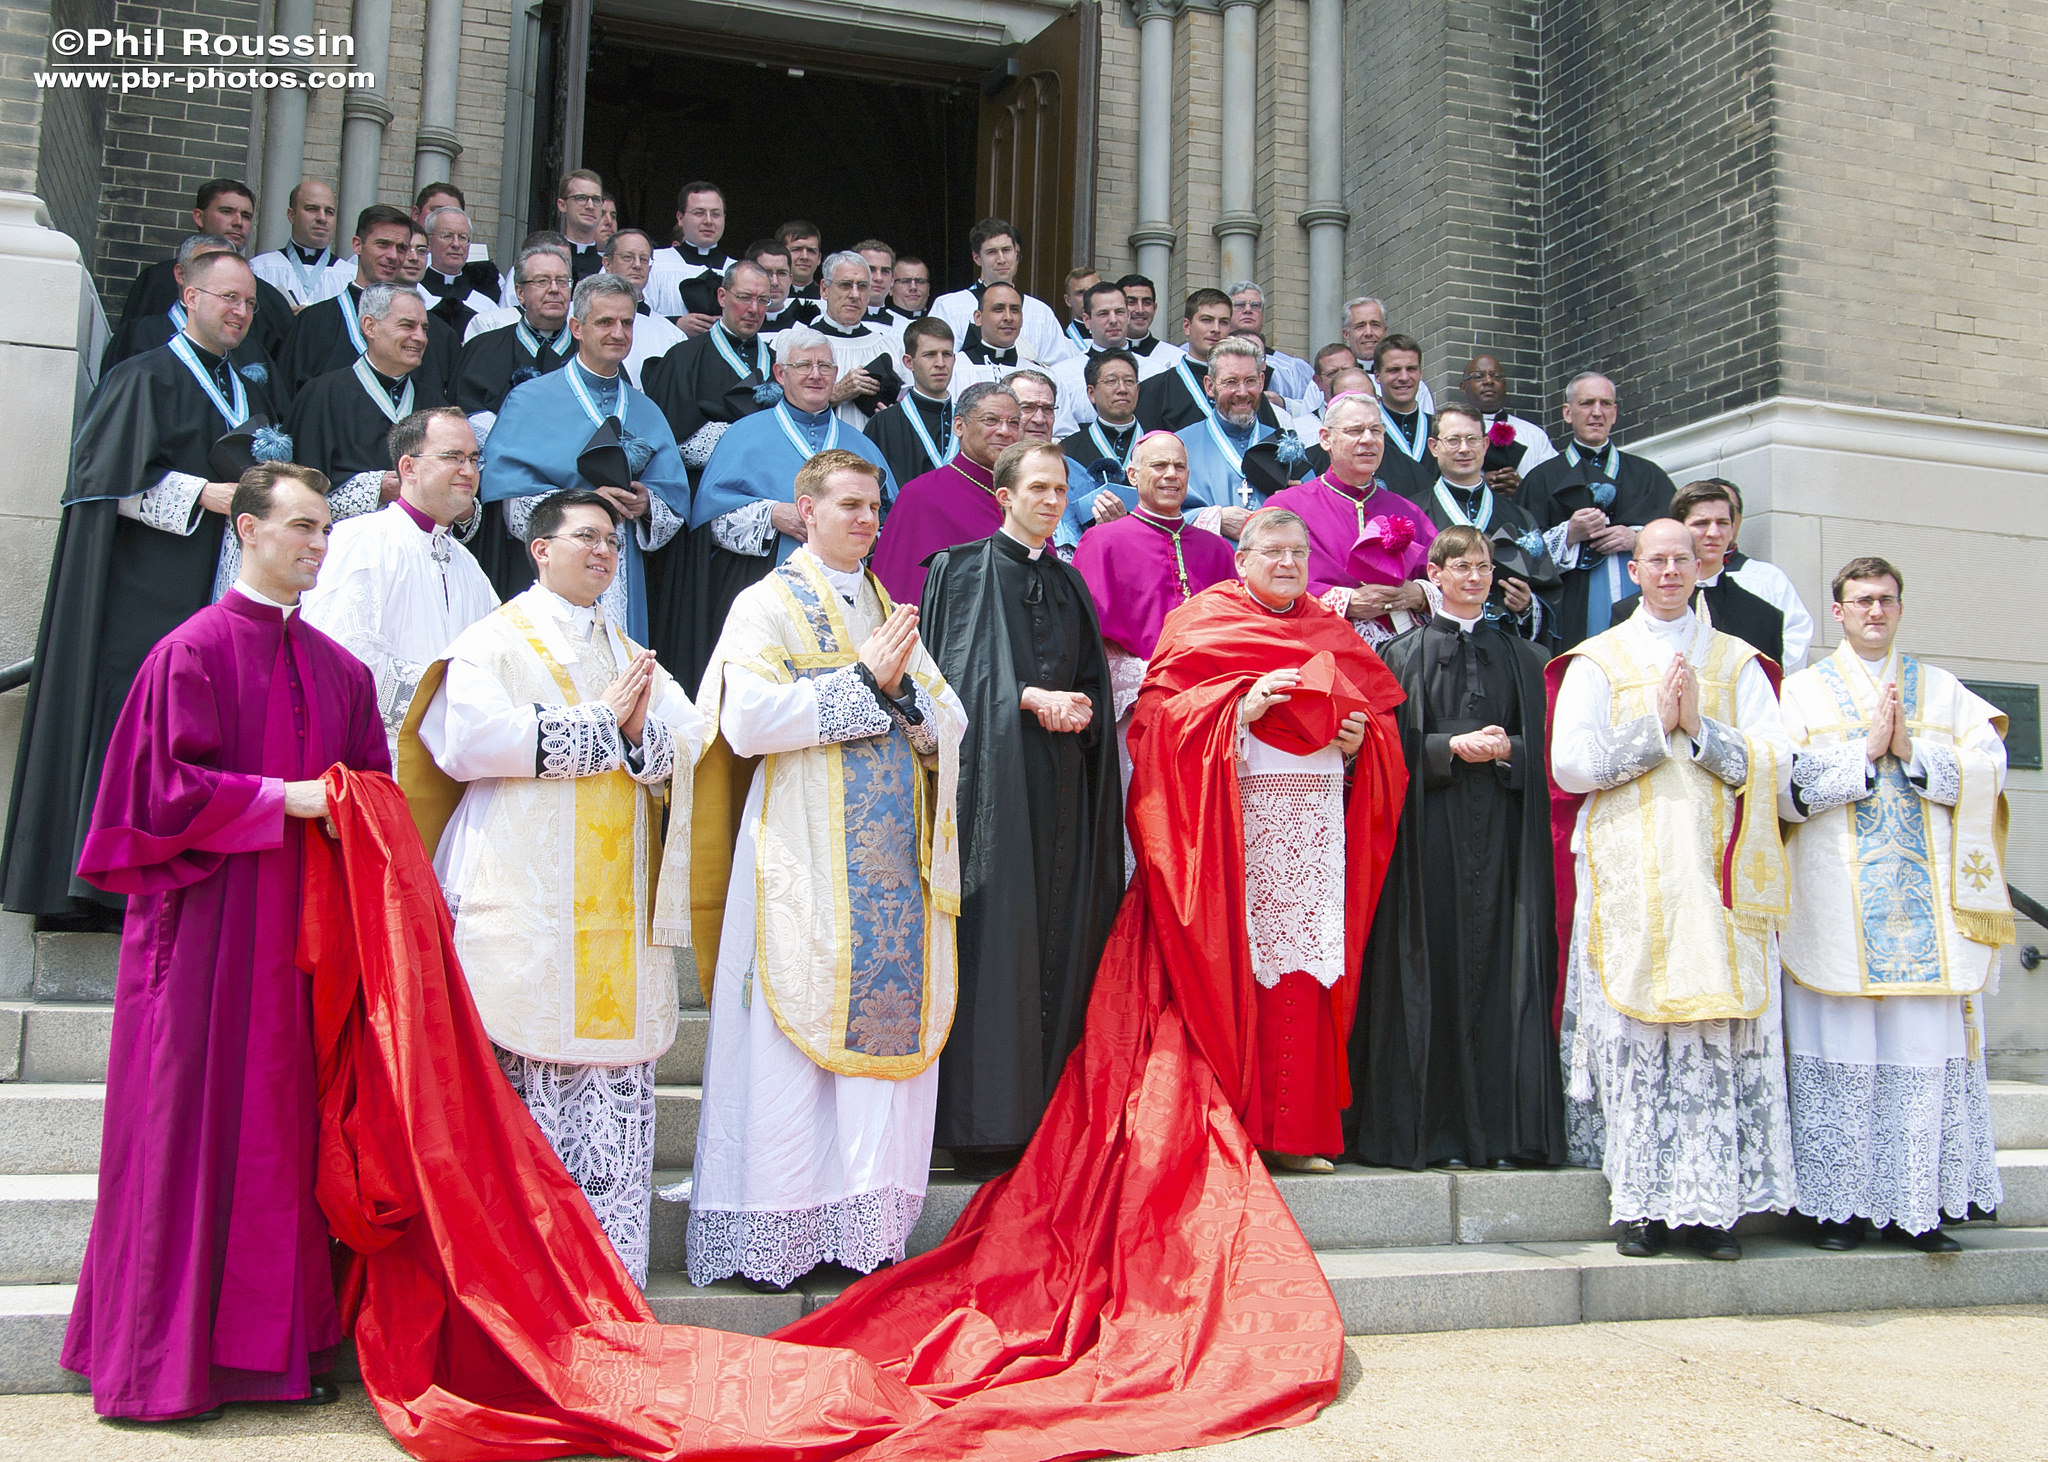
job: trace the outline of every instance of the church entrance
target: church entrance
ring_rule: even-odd
[[[1069,265],[1092,254],[1097,7],[1085,0],[997,52],[978,46],[916,56],[864,54],[857,26],[842,45],[803,45],[784,36],[696,30],[655,21],[644,7],[624,14],[601,1],[591,29],[580,161],[599,172],[619,199],[621,223],[646,229],[658,246],[670,242],[677,190],[699,177],[719,183],[729,203],[725,247],[736,252],[793,217],[818,224],[828,252],[874,236],[927,261],[938,293],[970,282],[967,233],[982,216],[1003,216],[1016,225],[1025,249],[1019,283],[1042,298],[1057,299]],[[553,225],[553,185],[563,153],[562,109],[567,101],[557,63],[566,46],[563,13],[546,15],[539,48],[530,218]]]
[[[593,58],[585,125],[584,164],[600,172],[619,198],[621,221],[647,229],[658,245],[669,243],[678,188],[700,177],[723,187],[729,208],[725,245],[735,252],[794,217],[817,223],[830,250],[873,236],[926,260],[940,283],[966,269],[966,236],[976,219],[973,202],[979,90],[954,78],[886,79],[854,68],[793,61],[784,47],[777,63],[709,57],[702,46],[686,42],[671,50],[607,33]]]

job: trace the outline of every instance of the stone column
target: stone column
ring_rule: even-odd
[[[1137,197],[1139,222],[1128,238],[1137,256],[1137,271],[1153,281],[1163,303],[1171,253],[1178,234],[1171,221],[1172,105],[1175,0],[1141,0],[1137,10],[1140,26],[1139,124]],[[1154,333],[1158,332],[1160,321],[1155,317]]]
[[[266,92],[267,114],[264,131],[256,251],[281,249],[289,237],[288,196],[302,176],[306,132],[307,90],[302,86],[282,87]],[[315,0],[278,0],[272,34],[286,37],[316,34]],[[290,69],[302,75],[309,67],[279,59],[274,69]]]
[[[1262,225],[1253,210],[1254,188],[1254,138],[1256,122],[1258,0],[1222,0],[1222,58],[1220,138],[1220,215],[1212,230],[1220,242],[1220,285],[1256,277],[1256,243]]]
[[[417,133],[414,186],[415,195],[428,184],[452,181],[453,161],[463,151],[455,129],[461,43],[462,0],[428,0],[425,27],[420,125]]]
[[[1309,0],[1308,113],[1308,157],[1309,207],[1297,216],[1308,233],[1309,268],[1308,309],[1310,348],[1339,339],[1344,291],[1343,268],[1345,233],[1351,218],[1342,201],[1344,0]]]
[[[337,244],[345,248],[360,210],[380,200],[381,148],[385,130],[395,114],[385,99],[387,93],[392,10],[391,0],[355,0],[350,28],[357,47],[355,66],[374,75],[375,87],[350,89],[344,99],[338,190]]]

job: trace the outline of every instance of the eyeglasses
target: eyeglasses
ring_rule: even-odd
[[[517,285],[520,290],[537,287],[544,289],[557,289],[566,290],[571,286],[568,276],[551,276],[529,276]]]
[[[1497,370],[1480,370],[1465,374],[1460,380],[1467,382],[1489,380],[1499,381],[1504,380],[1504,374]]]
[[[1373,439],[1384,439],[1386,433],[1382,426],[1371,426],[1369,427],[1341,427],[1333,428],[1333,434],[1340,439],[1351,442],[1359,442],[1369,437]]]
[[[1898,595],[1881,595],[1877,596],[1865,596],[1845,601],[1846,606],[1866,614],[1881,611],[1888,612],[1899,607],[1902,601]]]
[[[1484,444],[1485,438],[1475,435],[1460,435],[1458,436],[1443,436],[1438,439],[1445,447],[1455,450],[1474,448]]]
[[[1674,555],[1661,555],[1637,560],[1638,563],[1654,571],[1660,571],[1667,568],[1681,568],[1694,565],[1697,561],[1693,554],[1676,554]]]
[[[208,295],[220,300],[231,311],[254,307],[256,302],[253,297],[245,297],[235,293],[223,293],[206,289],[199,286],[188,286],[200,293]]]
[[[572,203],[591,204],[600,204],[603,200],[602,194],[584,193],[572,193],[565,196],[565,201]]]
[[[622,533],[600,534],[594,530],[585,528],[566,534],[542,535],[546,538],[560,539],[565,538],[578,544],[587,552],[597,551],[601,547],[606,547],[615,553],[622,550],[626,540]]]
[[[833,362],[795,362],[782,364],[783,372],[804,375],[834,373],[837,365]]]
[[[431,454],[417,454],[425,459],[442,463],[451,466],[467,466],[471,468],[479,468],[482,460],[482,454],[477,451],[445,451]]]
[[[1311,550],[1305,546],[1298,548],[1261,548],[1252,551],[1256,556],[1268,563],[1277,564],[1308,563]]]
[[[1445,572],[1455,575],[1491,574],[1494,568],[1490,561],[1469,561],[1460,559],[1451,561],[1443,566]]]

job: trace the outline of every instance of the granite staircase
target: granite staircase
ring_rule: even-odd
[[[2007,1198],[1997,1220],[1954,1227],[1964,1252],[1939,1257],[1880,1242],[1843,1255],[1816,1251],[1799,1221],[1756,1215],[1741,1225],[1746,1257],[1738,1264],[1713,1263],[1682,1252],[1651,1260],[1623,1260],[1613,1249],[1604,1179],[1589,1170],[1410,1172],[1343,1166],[1330,1176],[1282,1175],[1278,1186],[1323,1263],[1352,1334],[1377,1334],[1656,1318],[2048,1302],[2048,1084],[1993,1082],[1993,1113]],[[33,974],[24,999],[0,1001],[0,1394],[84,1389],[57,1359],[94,1206],[116,951],[115,936],[45,933],[34,936]],[[733,1280],[698,1289],[683,1275],[686,1205],[655,1201],[649,1299],[662,1320],[764,1334],[833,1298],[853,1277],[837,1270],[813,1276],[788,1295],[760,1295]],[[658,1066],[657,1184],[685,1179],[693,1157],[708,1019],[701,1009],[685,1009],[680,1039]],[[975,1188],[946,1169],[939,1153],[928,1200],[910,1247],[920,1252],[941,1240]],[[694,976],[682,981],[687,999],[695,1000]]]

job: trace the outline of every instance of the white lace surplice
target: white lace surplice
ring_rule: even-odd
[[[1239,733],[1239,786],[1244,815],[1248,927],[1254,978],[1270,990],[1288,973],[1305,972],[1327,988],[1344,974],[1345,845],[1342,755],[1334,746],[1304,757],[1277,749],[1246,732]]]

